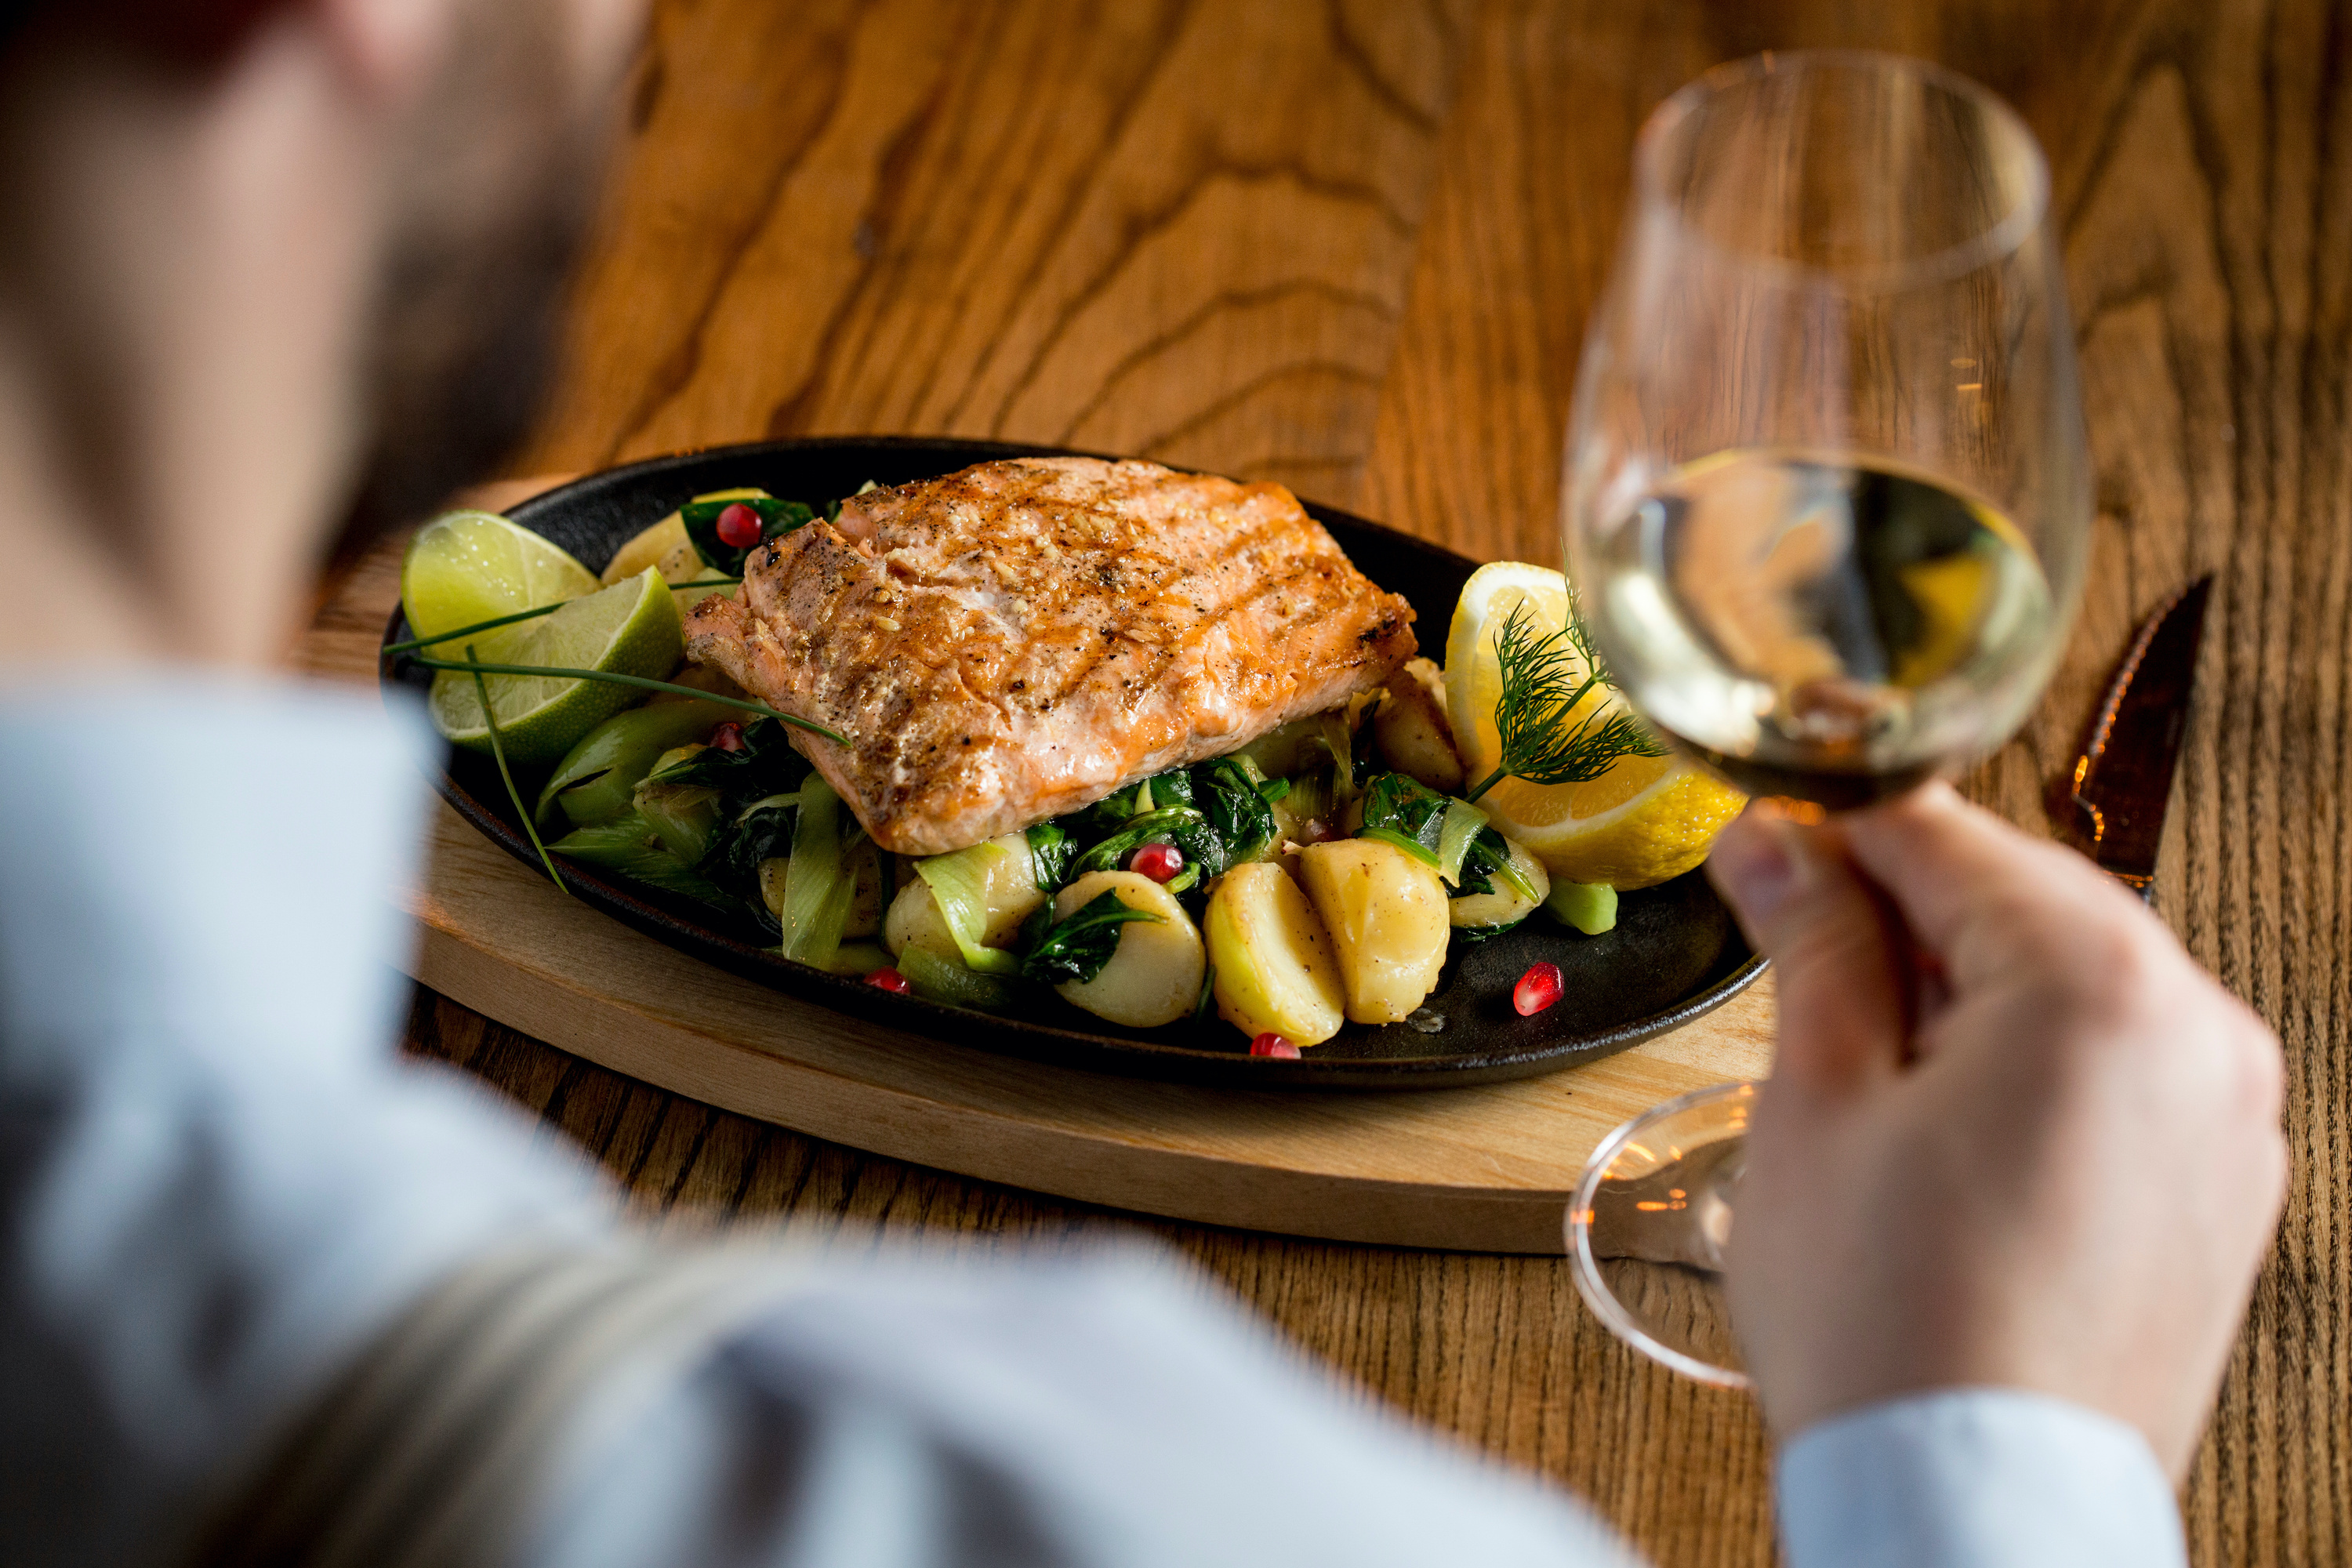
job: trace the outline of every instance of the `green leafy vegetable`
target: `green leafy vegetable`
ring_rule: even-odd
[[[791,744],[781,723],[765,718],[742,727],[739,749],[731,752],[719,747],[707,747],[680,763],[658,769],[648,776],[648,783],[700,784],[718,790],[729,804],[739,807],[761,797],[794,791],[814,772],[811,764]]]
[[[1344,712],[1333,711],[1319,715],[1314,721],[1319,740],[1332,760],[1331,796],[1334,806],[1342,809],[1356,800],[1367,777],[1363,763],[1369,763],[1369,747],[1360,760],[1356,734],[1347,721]]]
[[[1061,921],[1053,920],[1049,907],[1041,907],[1025,925],[1019,968],[1023,977],[1043,984],[1094,981],[1115,954],[1121,935],[1118,927],[1134,920],[1159,923],[1162,918],[1156,912],[1127,907],[1112,890],[1107,889]]]
[[[1468,803],[1456,800],[1448,803],[1444,817],[1437,854],[1441,873],[1447,884],[1458,887],[1461,883],[1465,859],[1471,850],[1480,832],[1486,827],[1488,819],[1486,814]]]
[[[1255,858],[1273,840],[1277,826],[1270,803],[1261,789],[1265,781],[1255,763],[1244,757],[1229,756],[1201,764],[1195,771],[1194,794],[1218,839],[1220,851],[1213,868],[1202,866],[1203,877],[1220,876],[1229,866]]]
[[[1542,908],[1549,914],[1588,936],[1600,935],[1614,928],[1620,900],[1616,889],[1608,884],[1580,884],[1555,880]]]
[[[533,816],[543,826],[561,812],[574,827],[616,819],[631,811],[633,793],[666,752],[705,738],[714,726],[729,718],[730,710],[714,704],[679,701],[629,709],[604,721],[584,736],[561,762],[541,790]]]
[[[1122,828],[1091,846],[1070,862],[1066,877],[1071,880],[1090,871],[1117,869],[1129,854],[1149,841],[1174,843],[1192,863],[1216,862],[1218,872],[1203,872],[1211,876],[1222,872],[1223,850],[1202,813],[1189,805],[1177,805],[1151,811],[1129,819]]]
[[[1170,770],[1115,792],[1081,812],[1063,820],[1075,826],[1074,837],[1087,842],[1118,831],[1133,820],[1174,806],[1191,806],[1195,805],[1192,780],[1184,769]]]
[[[1058,823],[1049,821],[1032,826],[1025,833],[1032,859],[1034,879],[1037,887],[1049,893],[1058,889],[1067,879],[1067,867],[1078,849],[1070,836]]]
[[[654,772],[634,791],[633,806],[680,863],[699,868],[711,846],[711,838],[723,813],[724,795],[720,789],[688,777],[669,776],[679,770],[657,764]],[[697,748],[678,748],[665,758],[693,752]]]
[[[1015,953],[984,946],[981,940],[987,928],[985,893],[989,869],[1005,851],[991,841],[949,854],[927,858],[915,863],[916,873],[929,887],[968,970],[984,973],[1011,973],[1018,971],[1021,962]]]
[[[1417,840],[1393,828],[1366,826],[1358,835],[1360,838],[1388,843],[1412,858],[1433,868],[1439,867],[1439,859],[1435,851]]]
[[[1384,773],[1371,776],[1363,794],[1363,832],[1368,837],[1379,830],[1392,833],[1413,842],[1431,864],[1439,863],[1438,850],[1442,842],[1442,817],[1447,799],[1404,773]]]
[[[1512,863],[1510,847],[1500,833],[1484,824],[1484,816],[1465,802],[1450,801],[1408,775],[1391,773],[1374,775],[1367,784],[1364,799],[1364,837],[1396,834],[1419,846],[1443,875],[1448,863],[1445,835],[1457,808],[1478,816],[1480,825],[1462,850],[1454,881],[1455,897],[1493,892],[1492,878],[1499,876],[1530,900],[1536,897],[1535,890]]]
[[[896,965],[916,995],[940,1004],[993,1011],[1009,1006],[1015,998],[1015,989],[1005,978],[992,974],[977,973],[954,960],[912,945],[899,954]]]
[[[1505,776],[1517,776],[1546,786],[1598,779],[1624,756],[1664,756],[1665,748],[1636,717],[1611,703],[1598,703],[1580,716],[1576,710],[1595,689],[1613,687],[1606,663],[1578,613],[1571,587],[1567,626],[1547,636],[1538,633],[1524,601],[1514,608],[1496,635],[1496,652],[1502,684],[1495,716],[1502,750],[1500,766],[1465,793],[1473,804]]]
[[[1475,943],[1490,940],[1516,930],[1525,924],[1529,916],[1523,915],[1517,919],[1484,926],[1459,926],[1452,928],[1453,936],[1466,942]]]
[[[741,891],[748,898],[756,898],[760,868],[767,860],[791,855],[796,840],[799,810],[809,790],[805,784],[802,793],[770,797],[747,806],[712,832],[698,868],[714,879]],[[823,789],[822,780],[811,780],[812,784]]]
[[[760,545],[814,521],[817,514],[803,503],[762,495],[730,499],[690,501],[679,510],[687,533],[705,564],[720,573],[741,576],[747,556]],[[717,521],[722,512],[736,505],[747,507],[760,517],[762,535],[757,544],[740,548],[727,545],[718,537]]]
[[[802,787],[793,830],[784,895],[778,918],[782,929],[782,952],[786,958],[821,967],[829,966],[841,942],[855,881],[845,865],[840,826],[839,796],[821,778],[813,775]],[[782,811],[780,807],[754,808],[753,816]]]
[[[729,908],[735,900],[720,888],[669,854],[646,820],[633,812],[612,821],[582,827],[549,846],[551,852],[613,871],[655,888],[693,899],[719,909]]]

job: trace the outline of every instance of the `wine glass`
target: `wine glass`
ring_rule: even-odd
[[[1875,53],[1775,53],[1718,68],[1666,100],[1641,133],[1621,253],[1586,342],[1567,445],[1562,521],[1580,607],[1619,688],[1658,732],[1742,788],[1832,811],[1864,805],[1958,769],[2001,742],[2025,716],[2059,655],[2079,589],[2091,512],[2087,453],[2045,161],[2019,116],[1983,88],[1928,63]],[[1613,1331],[1678,1370],[1718,1383],[1744,1383],[1715,1277],[1732,1216],[1752,1085],[1732,1085],[1673,1100],[1617,1131],[1595,1152],[1568,1219],[1579,1289]]]

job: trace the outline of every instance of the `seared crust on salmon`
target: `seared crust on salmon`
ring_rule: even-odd
[[[846,747],[796,731],[793,738],[884,849],[914,856],[947,852],[1067,812],[1168,768],[1226,753],[1288,721],[1325,711],[1381,683],[1416,652],[1410,605],[1367,581],[1285,487],[1176,473],[1154,463],[1030,458],[992,463],[849,500],[835,523],[812,522],[751,553],[740,602],[711,596],[688,616],[688,651],[784,711],[848,736]]]

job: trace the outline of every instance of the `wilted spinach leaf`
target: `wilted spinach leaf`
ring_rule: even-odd
[[[785,796],[777,804],[758,803],[721,823],[714,831],[698,869],[706,876],[759,903],[759,868],[768,858],[789,857],[798,802]]]
[[[1222,874],[1223,870],[1258,853],[1275,837],[1276,826],[1271,805],[1261,787],[1264,782],[1255,764],[1243,757],[1223,757],[1201,765],[1195,771],[1194,794],[1220,843],[1220,863],[1213,872],[1203,868],[1203,877]]]
[[[1067,868],[1078,847],[1058,822],[1049,821],[1034,825],[1026,830],[1026,838],[1033,862],[1033,870],[1037,886],[1049,893],[1057,890],[1068,880]]]
[[[816,513],[803,503],[763,496],[691,501],[679,510],[687,533],[706,565],[727,575],[741,576],[746,557],[758,545],[790,532],[815,519]],[[739,548],[723,543],[717,531],[717,520],[730,506],[747,506],[761,519],[761,539],[753,545]]]
[[[1096,842],[1072,861],[1066,868],[1066,882],[1089,871],[1117,869],[1129,853],[1147,842],[1173,843],[1185,856],[1189,864],[1198,866],[1202,879],[1223,873],[1223,847],[1204,816],[1192,807],[1179,805],[1153,811],[1130,818],[1121,829]]]
[[[1108,889],[1059,921],[1052,919],[1049,906],[1040,908],[1024,927],[1021,973],[1038,984],[1087,983],[1097,978],[1118,949],[1120,925],[1134,921],[1160,921],[1161,917],[1153,911],[1129,908]]]
[[[777,720],[762,717],[742,728],[740,748],[732,752],[712,746],[652,776],[646,782],[662,784],[689,784],[719,790],[724,804],[734,810],[770,795],[795,792],[813,770],[811,763],[791,746],[786,727]]]
[[[1385,829],[1422,846],[1434,857],[1441,846],[1447,799],[1408,775],[1390,773],[1372,776],[1365,788],[1363,826],[1366,830]],[[1492,874],[1510,862],[1509,847],[1500,833],[1490,826],[1481,829],[1464,858],[1461,881],[1451,890],[1454,897],[1493,892]]]

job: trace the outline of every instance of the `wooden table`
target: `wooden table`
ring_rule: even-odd
[[[2087,381],[2100,508],[2092,584],[2065,666],[2033,723],[1971,781],[1974,793],[2029,824],[2132,619],[2196,571],[2221,574],[2158,900],[2195,952],[2282,1032],[2290,1065],[2294,1195],[2186,1501],[2199,1563],[2308,1563],[2352,1558],[2352,1258],[2347,1184],[2352,900],[2344,784],[2352,754],[2344,653],[2352,603],[2346,319],[2352,309],[2352,99],[2342,95],[2352,28],[2323,5],[2206,0],[1834,4],[1827,0],[1198,0],[680,1],[663,6],[629,90],[625,146],[572,318],[570,362],[550,416],[516,471],[565,471],[708,442],[813,432],[940,432],[1076,444],[1271,479],[1481,555],[1553,561],[1557,451],[1582,324],[1611,256],[1634,130],[1661,96],[1715,61],[1776,46],[1863,45],[1930,55],[1990,83],[2021,107],[2050,149]],[[1620,1348],[1580,1309],[1559,1261],[1400,1252],[1152,1225],[1363,1389],[1495,1455],[1576,1488],[1666,1564],[1769,1561],[1768,1451],[1749,1403],[1673,1379]],[[467,1065],[584,1144],[666,1224],[703,1228],[786,1217],[857,1243],[887,1228],[946,1252],[1094,1245],[1112,1216],[828,1146],[633,1084],[420,994],[411,1046]]]

